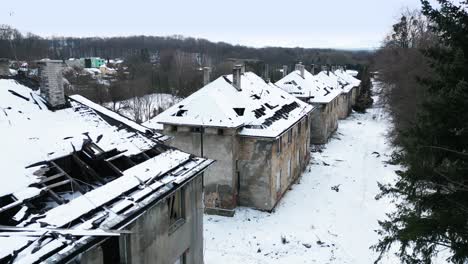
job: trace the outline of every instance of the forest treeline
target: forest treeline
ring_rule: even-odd
[[[206,39],[187,37],[175,35],[166,37],[150,36],[108,37],[109,38],[93,37],[84,38],[64,37],[44,38],[31,33],[23,34],[18,30],[6,25],[0,25],[0,57],[13,58],[20,60],[28,60],[45,58],[56,59],[88,57],[117,58],[124,58],[144,53],[151,54],[177,50],[187,53],[196,53],[210,58],[202,62],[210,66],[230,58],[255,60],[274,65],[292,64],[301,60],[305,65],[315,64],[319,65],[334,64],[356,66],[367,62],[371,53],[367,51],[352,51],[328,49],[296,48],[267,47],[263,48],[256,48],[239,45],[234,45],[222,42],[212,42]]]
[[[413,11],[406,10],[394,25],[383,46],[376,54],[374,67],[378,72],[377,76],[383,84],[383,91],[391,112],[394,124],[392,138],[397,149],[394,153],[392,163],[402,165],[395,184],[380,185],[382,193],[376,198],[384,197],[391,198],[396,204],[396,210],[380,222],[380,240],[374,247],[381,255],[377,263],[386,252],[393,252],[399,257],[402,263],[437,263],[448,262],[462,264],[468,263],[468,85],[468,1],[437,0],[439,6],[435,8],[426,0],[421,0],[422,9]]]
[[[31,61],[44,58],[57,59],[92,57],[100,57],[106,59],[120,58],[125,60],[123,67],[125,74],[121,71],[112,81],[108,87],[76,73],[68,73],[69,81],[76,87],[81,87],[73,93],[80,93],[99,103],[127,99],[153,93],[168,93],[178,97],[186,97],[203,86],[203,76],[202,67],[211,67],[211,80],[221,75],[231,73],[234,64],[242,63],[246,65],[247,70],[252,71],[266,79],[273,81],[279,80],[282,75],[280,71],[283,65],[288,65],[291,71],[297,62],[302,62],[308,70],[312,70],[312,63],[317,71],[324,65],[344,65],[351,69],[360,69],[369,62],[372,51],[353,51],[326,49],[288,48],[274,47],[256,48],[230,44],[222,42],[213,42],[203,39],[179,36],[160,37],[156,36],[138,36],[102,38],[98,37],[83,38],[65,37],[44,38],[31,33],[23,33],[7,25],[0,25],[0,58],[4,57],[16,60]]]

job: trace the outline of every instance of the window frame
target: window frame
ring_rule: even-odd
[[[177,190],[166,199],[166,203],[168,211],[169,234],[171,234],[177,230],[181,226],[185,223],[186,212],[185,195],[185,188],[181,188]],[[177,215],[174,215],[174,206],[177,205]]]

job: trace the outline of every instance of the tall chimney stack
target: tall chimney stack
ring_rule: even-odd
[[[315,64],[312,64],[311,67],[311,71],[312,75],[315,75]]]
[[[58,108],[63,107],[66,103],[64,91],[63,78],[62,73],[64,66],[63,60],[47,60],[38,62],[39,67],[40,87],[40,94],[47,102],[52,108]]]
[[[303,64],[301,63],[303,62],[299,62],[299,63],[295,65],[295,70],[298,70],[300,73],[300,75],[303,79],[304,77],[304,72],[305,68]]]
[[[235,88],[239,91],[241,91],[241,77],[242,73],[241,72],[243,67],[241,66],[243,65],[235,65],[233,69],[233,83],[232,83]]]
[[[205,86],[210,82],[210,78],[211,68],[209,67],[203,67],[203,85]]]
[[[267,64],[265,64],[264,71],[264,80],[268,83],[270,81],[269,74],[269,65]]]
[[[5,58],[0,58],[0,76],[6,76],[10,75],[9,66],[9,60]]]
[[[287,65],[283,65],[282,71],[283,79],[288,73],[288,66]]]

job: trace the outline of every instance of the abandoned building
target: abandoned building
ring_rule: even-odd
[[[63,97],[62,84],[55,79],[61,77],[54,69],[60,71],[58,62],[45,62],[40,76],[50,84],[39,92],[22,85],[12,79],[0,79],[0,103],[4,111],[0,116],[1,146],[0,158],[4,164],[0,189],[0,263],[196,263],[203,264],[203,205],[202,201],[203,181],[203,172],[213,161],[180,151],[164,144],[168,138],[139,125],[80,96]]]
[[[334,74],[342,80],[343,85],[343,89],[346,90],[350,89],[351,91],[351,106],[354,106],[357,98],[360,93],[360,87],[361,81],[347,71],[342,67],[338,68],[340,69],[335,70]],[[352,74],[355,71],[351,71]]]
[[[359,90],[360,81],[349,75],[345,72],[340,69],[333,68],[332,70],[321,71],[317,76],[321,81],[331,87],[335,87],[335,89],[339,89],[341,92],[338,102],[338,119],[344,119],[348,117],[352,111],[352,107],[355,103],[356,98]],[[342,76],[346,76],[346,78],[350,80],[353,79],[352,81],[349,81],[340,76]],[[341,75],[337,75],[338,73]]]
[[[169,144],[187,152],[216,160],[216,163],[205,172],[204,182],[205,192],[205,212],[233,216],[236,206],[245,206],[267,211],[271,211],[289,187],[300,175],[307,164],[309,156],[309,129],[310,117],[313,107],[299,100],[278,88],[271,87],[258,76],[250,72],[243,72],[242,66],[235,66],[232,75],[222,76],[215,80],[145,124],[150,127],[157,127],[163,124],[163,133],[173,137]]]
[[[311,116],[310,129],[310,143],[315,144],[323,144],[327,142],[330,137],[336,130],[338,126],[339,98],[340,98],[341,90],[333,86],[326,84],[320,79],[308,72],[302,64],[297,64],[295,70],[285,76],[274,84],[285,91],[299,99],[314,106],[314,110]],[[283,73],[287,72],[287,67],[283,67]]]

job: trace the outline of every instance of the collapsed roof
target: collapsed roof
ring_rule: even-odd
[[[157,123],[177,125],[230,128],[240,128],[239,134],[246,136],[271,137],[276,138],[311,111],[313,107],[299,100],[278,88],[270,86],[261,78],[251,72],[246,72],[241,75],[241,89],[236,89],[233,84],[232,75],[222,76],[202,88],[190,96],[165,111],[144,125],[151,127],[157,127]]]
[[[0,158],[3,164],[1,173],[0,200],[0,261],[31,263],[40,262],[47,258],[53,261],[65,259],[76,254],[87,244],[101,237],[116,235],[105,230],[121,228],[125,222],[130,221],[148,205],[155,202],[205,169],[213,161],[195,157],[162,144],[167,137],[152,131],[79,96],[72,96],[69,101],[69,107],[61,110],[50,111],[38,93],[12,80],[0,79],[0,129],[2,133]]]

